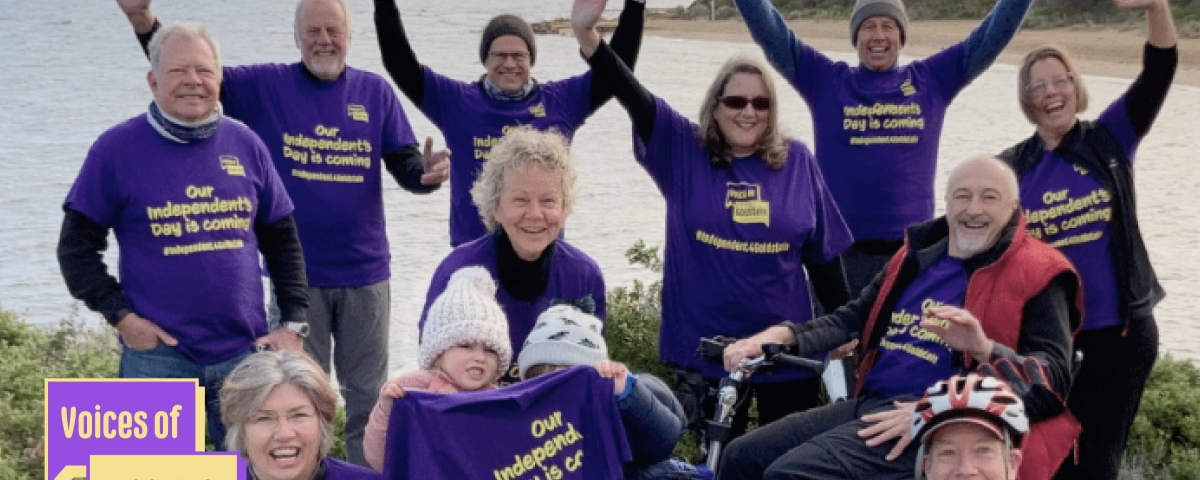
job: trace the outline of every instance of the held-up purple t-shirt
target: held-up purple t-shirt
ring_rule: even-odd
[[[1122,324],[1119,307],[1116,274],[1111,249],[1112,193],[1103,187],[1097,178],[1098,172],[1088,172],[1051,151],[1045,151],[1040,161],[1021,180],[1021,202],[1026,214],[1028,232],[1061,251],[1075,266],[1083,281],[1085,310],[1082,329],[1089,330]],[[1121,96],[1100,115],[1098,122],[1114,134],[1127,158],[1132,162],[1141,139],[1137,136],[1128,120],[1125,98]]]
[[[926,309],[941,305],[963,306],[968,278],[961,259],[945,255],[919,274],[903,292],[897,304],[897,309],[891,313],[889,326],[878,348],[878,357],[864,381],[864,391],[879,398],[893,398],[904,395],[919,396],[931,385],[956,373],[951,361],[951,351],[941,337],[919,326]]]
[[[412,391],[404,398],[396,399],[389,421],[384,462],[384,477],[393,480],[422,479],[502,480],[556,479],[561,480],[617,480],[622,478],[622,463],[632,459],[613,392],[613,380],[601,378],[590,366],[578,366],[499,389],[449,394]]]
[[[940,137],[948,104],[970,81],[963,61],[964,46],[957,44],[933,56],[884,72],[876,72],[834,61],[807,45],[796,53],[796,75],[790,80],[809,105],[814,125],[816,155],[829,188],[855,240],[901,240],[908,225],[932,219],[934,211],[934,180]]]
[[[382,154],[416,143],[410,124],[390,84],[380,76],[348,67],[337,81],[321,81],[309,75],[299,63],[287,65],[269,64],[225,68],[223,81],[225,113],[244,122],[261,137],[271,153],[279,174],[296,206],[295,218],[305,258],[309,286],[324,288],[359,287],[373,284],[390,277],[390,254],[386,233],[382,196]]]
[[[498,281],[495,234],[489,234],[454,249],[439,265],[433,274],[418,328],[423,329],[428,311],[433,302],[446,288],[451,275],[456,271],[467,266],[483,266],[497,282],[496,299],[505,313],[508,321],[510,339],[513,350],[513,368],[506,377],[510,379],[519,378],[515,361],[538,316],[542,313],[556,300],[576,300],[590,295],[596,306],[595,314],[602,322],[606,317],[606,291],[602,273],[598,265],[590,256],[560,239],[555,241],[553,257],[550,262],[548,283],[544,294],[530,303],[513,297]]]
[[[653,137],[645,144],[635,135],[635,156],[658,186],[666,202],[666,240],[659,359],[715,377],[725,376],[721,364],[700,359],[695,353],[700,338],[720,335],[743,338],[786,320],[802,323],[814,317],[803,263],[829,263],[851,243],[850,236],[810,151],[801,143],[792,140],[786,164],[780,169],[769,168],[759,155],[734,160],[729,168],[711,167],[709,153],[697,140],[696,125],[670,108],[662,99],[656,99],[657,111]],[[765,372],[753,378],[760,381],[778,381],[813,376],[809,371]]]
[[[134,310],[179,340],[178,350],[200,365],[223,362],[252,348],[255,339],[267,333],[255,224],[273,224],[292,212],[293,207],[259,138],[242,124],[223,117],[213,137],[183,145],[162,137],[143,114],[107,130],[92,146],[63,207],[74,210],[114,232],[119,246],[119,280]]]
[[[570,140],[592,111],[590,105],[591,72],[559,81],[538,84],[529,97],[521,101],[496,100],[488,96],[479,82],[462,82],[441,75],[424,66],[425,93],[420,109],[442,131],[451,153],[451,196],[450,229],[451,244],[457,246],[485,235],[487,231],[471,198],[470,190],[493,147],[514,127],[529,125],[539,130],[553,130]]]

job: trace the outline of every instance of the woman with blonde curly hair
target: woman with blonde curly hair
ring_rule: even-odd
[[[472,198],[490,234],[459,246],[448,255],[436,269],[431,281],[420,323],[423,332],[430,306],[445,289],[452,273],[465,266],[482,265],[498,282],[496,298],[508,317],[509,332],[514,356],[518,354],[538,315],[556,302],[573,303],[601,319],[605,318],[605,284],[598,264],[589,256],[559,237],[575,201],[575,183],[577,175],[568,153],[566,139],[560,134],[523,127],[511,130],[493,149],[489,161],[484,164],[471,191]],[[518,377],[514,367],[501,378],[501,384],[516,382]]]
[[[638,161],[658,186],[666,202],[667,218],[659,360],[676,369],[698,373],[713,385],[725,373],[720,362],[707,362],[694,354],[700,338],[718,335],[744,337],[785,320],[802,322],[814,317],[810,286],[826,310],[833,310],[849,300],[844,275],[836,256],[851,244],[851,236],[828,190],[810,150],[801,142],[785,137],[778,129],[778,100],[770,71],[759,61],[742,57],[731,58],[722,68],[704,98],[697,125],[648,92],[600,38],[594,27],[604,6],[605,0],[576,0],[572,23],[583,54],[599,81],[607,83],[628,112],[634,127],[634,150]],[[818,404],[821,379],[810,372],[782,371],[754,376],[752,380],[757,399],[760,425]],[[744,431],[746,415],[738,415],[734,433]]]

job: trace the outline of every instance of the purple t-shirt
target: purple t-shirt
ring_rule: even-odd
[[[598,265],[590,256],[560,239],[556,241],[549,269],[549,277],[545,293],[534,301],[528,302],[515,298],[497,281],[498,287],[495,297],[507,316],[514,363],[511,370],[506,375],[507,380],[519,378],[515,361],[538,316],[542,313],[556,300],[576,300],[590,295],[596,306],[595,314],[602,322],[606,317],[606,291],[602,273]],[[433,275],[418,327],[423,330],[428,311],[433,302],[446,288],[452,274],[463,267],[477,265],[486,268],[493,278],[497,279],[496,235],[489,234],[454,249],[439,265]]]
[[[299,63],[287,65],[269,64],[225,68],[223,81],[225,113],[246,123],[266,144],[286,188],[296,205],[295,219],[305,258],[309,286],[322,288],[359,287],[376,283],[389,277],[390,254],[386,233],[382,196],[382,155],[416,143],[409,122],[390,84],[378,75],[347,67],[344,75],[335,81],[321,81],[307,73]]]
[[[420,109],[442,131],[451,153],[451,197],[450,230],[451,244],[456,246],[484,236],[487,232],[471,199],[470,190],[492,149],[512,127],[529,125],[539,130],[555,130],[569,140],[592,112],[590,105],[591,72],[559,81],[540,83],[527,99],[520,101],[504,101],[491,98],[478,82],[462,82],[438,74],[424,66],[424,97]]]
[[[876,72],[834,61],[807,45],[796,53],[796,75],[790,80],[809,105],[814,125],[816,155],[829,188],[855,240],[901,240],[908,225],[932,219],[934,211],[934,180],[940,137],[948,104],[969,81],[963,59],[964,47],[958,44],[924,60],[919,60],[886,72]]]
[[[892,398],[904,395],[919,396],[931,385],[956,373],[951,361],[951,351],[941,337],[919,326],[925,309],[940,305],[963,306],[968,278],[961,259],[945,255],[919,274],[904,291],[899,299],[896,310],[891,313],[889,327],[877,348],[878,357],[864,380],[864,392],[880,398]]]
[[[730,168],[711,167],[709,152],[698,143],[695,124],[675,112],[659,98],[653,136],[646,145],[635,135],[635,156],[652,177],[666,201],[666,239],[659,359],[715,377],[725,376],[721,365],[701,359],[695,353],[700,338],[718,335],[745,337],[788,319],[801,324],[814,316],[803,263],[829,263],[851,243],[851,238],[810,151],[801,142],[791,141],[786,165],[779,169],[770,168],[758,155],[733,161]],[[758,381],[778,381],[812,376],[810,372],[791,370],[755,375]]]
[[[1074,265],[1083,281],[1085,312],[1082,329],[1089,330],[1122,324],[1116,274],[1111,250],[1113,199],[1112,192],[1102,186],[1095,173],[1086,171],[1051,151],[1046,151],[1039,162],[1024,175],[1020,184],[1022,205],[1025,209],[1028,232],[1061,251]],[[1124,97],[1120,97],[1100,115],[1098,122],[1114,134],[1126,157],[1132,162],[1140,141],[1128,119]]]
[[[63,205],[114,231],[119,247],[119,276],[123,290],[134,310],[179,340],[179,351],[200,365],[222,362],[251,349],[255,339],[267,333],[255,224],[273,224],[292,212],[292,205],[270,161],[269,153],[255,134],[239,123],[223,117],[213,137],[184,145],[166,139],[153,128],[144,114],[109,129],[95,141]]]
[[[330,457],[326,457],[324,461],[326,468],[325,476],[323,480],[381,480],[382,476],[380,473],[365,467],[353,464]]]
[[[616,480],[622,478],[622,463],[632,459],[614,396],[612,380],[602,378],[589,366],[578,366],[499,389],[448,394],[412,391],[404,398],[396,400],[389,420],[384,461],[384,477],[395,480],[416,479],[514,480],[550,479],[569,480]]]

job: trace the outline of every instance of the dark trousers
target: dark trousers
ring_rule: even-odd
[[[1069,457],[1056,474],[1055,480],[1109,480],[1117,478],[1131,425],[1137,412],[1145,385],[1157,357],[1158,345],[1158,331],[1155,320],[1151,319],[1130,322],[1128,332],[1122,336],[1122,326],[1083,331],[1075,337],[1075,348],[1083,352],[1083,361],[1068,398],[1068,406],[1083,426],[1079,443],[1079,464]]]
[[[805,379],[790,381],[751,384],[749,388],[740,395],[731,424],[731,436],[735,438],[744,434],[748,428],[749,412],[752,399],[757,400],[758,424],[762,426],[796,412],[800,412],[821,405],[822,382],[819,376]],[[712,419],[716,408],[717,395],[705,396],[702,413],[704,420]],[[714,391],[718,391],[720,379],[704,378],[704,382]]]
[[[857,298],[862,290],[885,268],[888,261],[903,245],[902,241],[867,240],[855,243],[839,257],[846,275],[851,299]]]
[[[915,442],[910,444],[896,461],[886,461],[885,457],[895,445],[894,440],[875,447],[868,447],[856,432],[870,425],[860,419],[863,415],[894,408],[891,400],[873,397],[861,397],[791,415],[755,430],[733,441],[722,456],[717,478],[721,480],[742,479],[894,479],[912,479],[918,450]]]

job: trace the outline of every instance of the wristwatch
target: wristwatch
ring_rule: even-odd
[[[282,326],[296,334],[301,338],[304,339],[309,335],[310,329],[310,325],[306,322],[288,321],[282,323]]]

